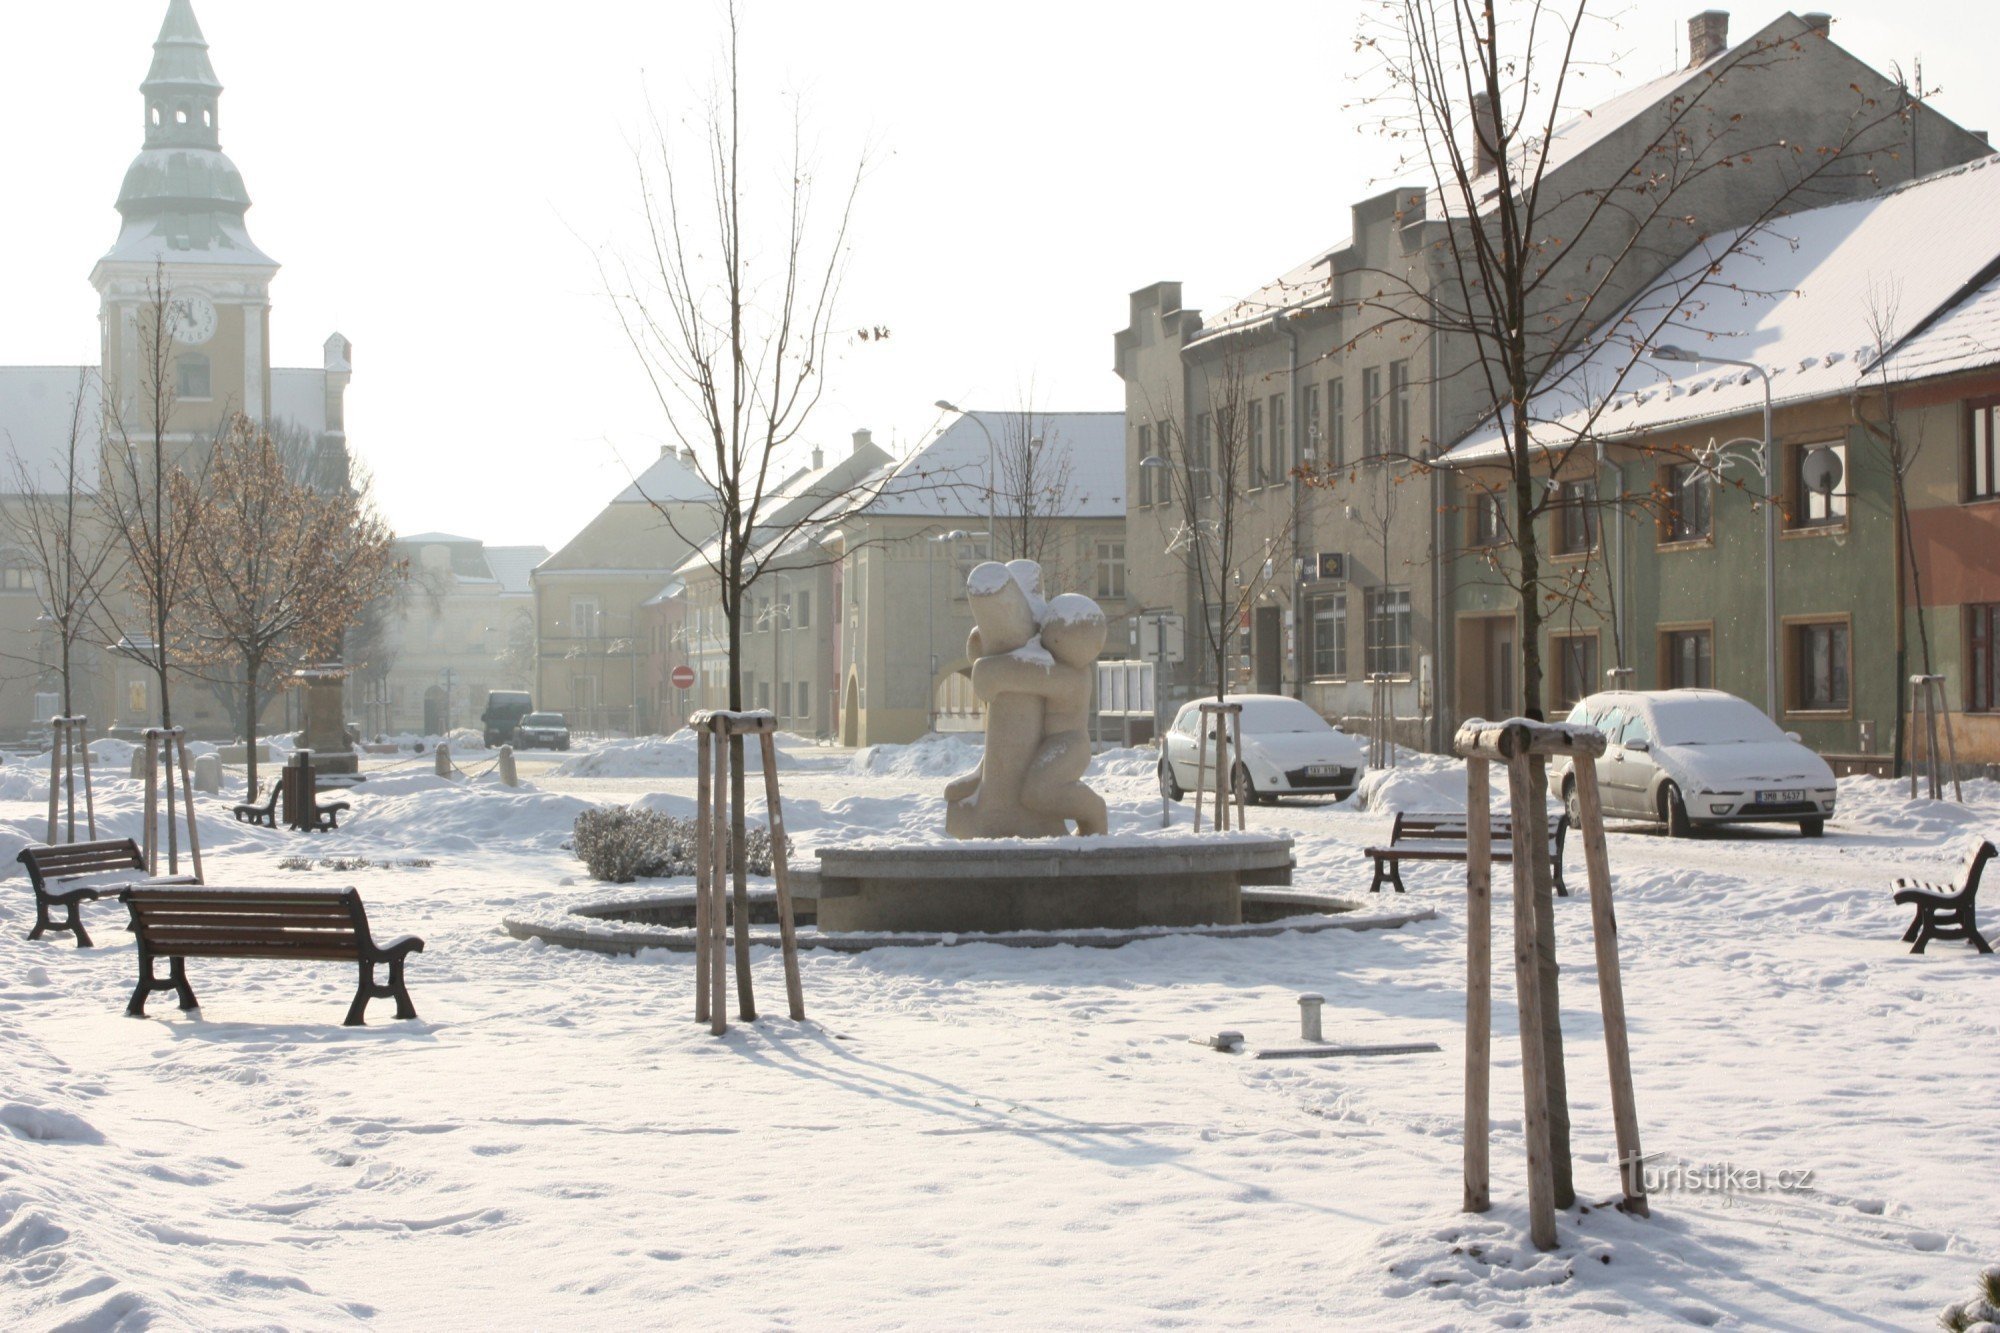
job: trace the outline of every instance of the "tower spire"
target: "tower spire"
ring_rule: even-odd
[[[237,168],[221,150],[219,101],[223,89],[210,61],[208,44],[189,0],[169,0],[147,76],[141,86],[145,110],[145,145],[128,170],[117,204],[124,223],[118,240],[105,258],[110,261],[214,262],[276,267],[251,241],[243,218],[251,202]]]

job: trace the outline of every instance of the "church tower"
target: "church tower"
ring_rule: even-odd
[[[189,0],[170,0],[143,91],[145,144],[127,171],[116,205],[123,221],[116,243],[94,268],[91,279],[100,296],[102,367],[108,406],[121,419],[126,437],[136,442],[154,432],[154,381],[164,379],[174,399],[165,434],[178,446],[212,439],[231,412],[265,420],[273,411],[269,342],[269,284],[279,266],[252,242],[244,220],[250,201],[239,171],[220,148],[220,93],[207,45]]]

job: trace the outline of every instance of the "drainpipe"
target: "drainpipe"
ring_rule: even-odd
[[[1301,523],[1304,499],[1304,486],[1298,467],[1302,434],[1300,403],[1296,381],[1299,368],[1299,343],[1297,329],[1280,314],[1272,317],[1272,325],[1289,338],[1288,391],[1288,416],[1290,455],[1295,465],[1291,484],[1292,518],[1292,557],[1288,596],[1291,621],[1287,657],[1293,681],[1294,696],[1303,699],[1303,674],[1302,667],[1304,627],[1302,618],[1299,575],[1303,558]]]
[[[1626,632],[1629,590],[1627,580],[1628,553],[1626,549],[1625,514],[1621,502],[1611,509],[1611,532],[1607,538],[1616,561],[1615,568],[1609,571],[1615,598],[1613,622],[1615,665],[1621,669],[1626,667]],[[1614,484],[1614,493],[1622,502],[1623,486],[1623,464],[1610,461],[1604,441],[1600,438],[1595,442],[1599,472],[1610,469]]]
[[[1446,529],[1448,524],[1440,518],[1444,504],[1442,471],[1433,465],[1430,478],[1432,545],[1433,620],[1432,689],[1429,744],[1434,753],[1445,753],[1443,696],[1445,692],[1444,669],[1447,659],[1446,644],[1449,628],[1445,605]],[[1439,342],[1434,331],[1427,340],[1430,366],[1430,429],[1433,460],[1440,450],[1441,396]]]

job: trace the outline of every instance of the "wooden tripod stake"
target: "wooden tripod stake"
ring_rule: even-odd
[[[743,713],[709,710],[696,713],[689,722],[697,737],[696,924],[696,1020],[708,1022],[714,1035],[726,1033],[726,981],[729,949],[728,928],[733,915],[740,1019],[753,1022],[756,1015],[749,965],[749,918],[745,850],[732,846],[729,795],[734,789],[730,741],[736,737],[754,737],[759,746],[772,848],[772,866],[790,1018],[799,1022],[805,1017],[784,827],[776,772],[775,721],[768,712]]]
[[[1194,832],[1200,832],[1211,740],[1214,744],[1216,784],[1214,796],[1214,828],[1219,831],[1229,831],[1231,808],[1235,813],[1235,829],[1246,828],[1241,795],[1231,777],[1231,754],[1240,759],[1242,750],[1241,703],[1203,702],[1197,706],[1201,716],[1196,787],[1194,791]]]
[[[149,875],[160,876],[159,860],[160,800],[159,766],[163,755],[168,769],[165,790],[165,838],[169,875],[177,875],[179,857],[175,791],[176,765],[180,782],[189,851],[195,883],[204,882],[190,768],[184,728],[146,728],[142,734],[145,752],[143,853]]]
[[[1941,722],[1944,742],[1944,757],[1948,762],[1955,801],[1963,802],[1962,786],[1959,780],[1954,738],[1944,692],[1945,677],[1919,674],[1910,676],[1911,695],[1909,737],[1911,798],[1918,796],[1918,767],[1914,760],[1917,739],[1920,735],[1925,740],[1925,771],[1929,799],[1943,799],[1943,778],[1940,766],[1939,733]],[[1919,723],[1920,712],[1924,721]]]
[[[1477,1213],[1490,1207],[1489,1168],[1491,1024],[1491,876],[1490,763],[1507,765],[1513,856],[1515,980],[1522,1049],[1531,1239],[1544,1251],[1557,1245],[1549,1097],[1536,952],[1538,922],[1536,884],[1550,877],[1545,810],[1532,774],[1554,755],[1572,759],[1585,855],[1617,1152],[1626,1212],[1648,1215],[1603,819],[1594,762],[1606,745],[1595,729],[1513,720],[1504,723],[1468,722],[1457,734],[1453,748],[1468,762],[1468,956],[1463,1209]]]
[[[77,840],[76,778],[80,752],[84,791],[86,836],[91,842],[96,840],[93,787],[87,738],[87,717],[50,718],[51,738],[49,800],[46,845],[57,845],[59,832],[63,833],[62,842],[74,844]],[[59,819],[59,787],[62,791],[66,818]]]

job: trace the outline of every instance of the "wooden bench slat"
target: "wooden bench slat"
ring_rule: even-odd
[[[135,888],[126,895],[129,906],[140,912],[180,909],[198,911],[233,910],[252,910],[276,913],[315,913],[348,912],[347,900],[273,895],[234,894],[226,899],[211,898],[195,893]]]
[[[274,949],[265,945],[216,942],[163,948],[157,952],[167,956],[179,958],[193,958],[197,957],[263,959],[278,961],[293,959],[355,963],[355,953],[352,949],[302,948]]]
[[[154,931],[184,927],[202,927],[261,928],[273,930],[296,929],[354,929],[351,914],[313,916],[276,914],[246,911],[225,916],[183,912],[152,912],[145,915],[148,928]]]

